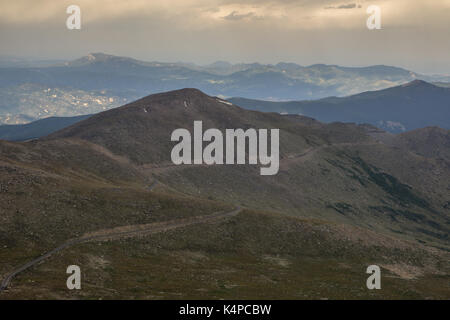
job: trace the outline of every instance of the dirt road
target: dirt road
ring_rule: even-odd
[[[79,244],[95,241],[102,241],[120,238],[133,237],[146,235],[163,232],[192,225],[204,223],[213,223],[237,215],[242,209],[239,207],[234,210],[229,212],[220,212],[209,215],[198,216],[155,223],[142,225],[135,225],[119,227],[112,229],[101,230],[84,235],[79,238],[69,240],[63,244],[39,257],[14,270],[4,278],[0,286],[0,292],[7,289],[13,278],[22,272],[49,258],[53,255],[69,247]]]

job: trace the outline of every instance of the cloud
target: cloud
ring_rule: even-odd
[[[76,0],[0,0],[0,39],[2,54],[16,55],[25,52],[35,56],[60,58],[67,56],[74,57],[100,51],[145,59],[169,61],[194,61],[199,62],[221,60],[275,62],[288,59],[303,64],[321,62],[343,64],[366,64],[371,63],[388,64],[407,63],[413,66],[424,61],[437,71],[441,66],[449,69],[448,55],[450,44],[447,40],[450,27],[450,0],[237,0]],[[367,29],[366,20],[368,16],[365,9],[370,4],[379,5],[382,11],[382,32],[372,32]],[[65,24],[67,18],[66,7],[75,3],[81,7],[82,26],[80,31],[68,31]]]
[[[353,9],[359,7],[357,8],[361,8],[361,5],[357,6],[358,5],[354,3],[352,4],[347,4],[338,6],[337,9]]]
[[[328,6],[324,8],[326,9],[349,9],[362,8],[362,6],[355,3],[350,3],[352,4],[344,4],[337,6]]]
[[[248,18],[250,18],[254,16],[254,14],[255,13],[251,12],[244,14],[240,14],[236,11],[232,11],[229,15],[223,17],[223,19],[231,21],[237,21],[242,20]]]
[[[365,11],[356,9],[366,7],[369,3],[379,5],[383,11],[383,22],[402,26],[420,23],[430,25],[447,25],[450,4],[450,0],[373,0],[367,1],[359,0],[347,3],[342,0],[151,0],[131,0],[127,1],[119,0],[77,0],[76,4],[82,9],[82,23],[104,23],[128,19],[132,21],[153,19],[164,20],[171,25],[183,23],[195,28],[218,26],[226,21],[234,21],[247,20],[255,25],[263,23],[278,24],[287,28],[309,29],[320,28],[352,28],[360,26],[365,16]],[[60,24],[67,18],[66,7],[73,4],[73,0],[13,0],[0,0],[0,24],[4,27],[9,25]],[[305,20],[310,21],[306,25]]]

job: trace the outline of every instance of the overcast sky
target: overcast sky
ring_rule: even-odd
[[[183,61],[204,64],[216,61],[276,63],[281,61],[298,63],[302,65],[321,63],[354,66],[384,64],[404,67],[418,72],[450,74],[450,0],[205,0],[41,0],[0,0],[0,55],[15,55],[41,58],[64,59],[78,58],[92,52],[101,52],[132,57],[150,61]],[[81,8],[81,30],[67,30],[66,25],[66,8],[73,3]],[[368,16],[366,10],[369,5],[379,5],[382,11],[382,30],[368,30],[366,23]]]

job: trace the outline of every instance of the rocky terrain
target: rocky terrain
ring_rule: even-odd
[[[139,234],[129,237],[108,237],[70,247],[16,276],[7,290],[0,293],[0,299],[23,298],[106,298],[179,299],[200,298],[265,299],[376,298],[380,299],[421,298],[448,299],[450,294],[449,281],[449,232],[450,166],[448,160],[448,130],[429,128],[395,136],[368,125],[336,123],[325,124],[307,117],[245,110],[219,98],[208,96],[196,89],[184,89],[149,96],[119,108],[103,112],[38,140],[17,143],[0,141],[0,275],[5,277],[16,268],[70,240],[98,234],[110,235],[159,223],[172,224],[180,219],[196,219],[201,222],[154,234]],[[192,130],[193,120],[202,120],[205,128],[280,128],[280,173],[270,177],[259,176],[259,166],[245,165],[234,166],[172,165],[170,133],[177,128]],[[79,265],[83,272],[83,290],[71,293],[65,286],[66,268],[73,263]],[[383,290],[370,291],[365,287],[366,267],[372,264],[381,265],[383,272]],[[212,220],[205,217],[232,211],[242,209],[235,214]]]

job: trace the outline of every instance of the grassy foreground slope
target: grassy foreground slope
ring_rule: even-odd
[[[449,293],[447,256],[425,248],[387,238],[362,230],[316,221],[301,220],[283,216],[246,211],[235,217],[219,223],[200,225],[145,237],[84,244],[64,251],[47,262],[19,276],[10,290],[1,294],[0,298],[67,299],[73,298],[86,299],[223,299],[365,299],[369,298],[382,299],[447,299]],[[83,286],[81,291],[68,291],[65,285],[66,276],[65,269],[72,264],[80,265],[83,273]],[[382,291],[369,291],[365,286],[366,277],[365,270],[370,263],[382,266]],[[342,228],[353,234],[348,239]]]

